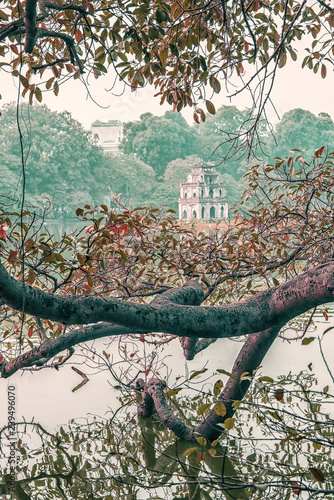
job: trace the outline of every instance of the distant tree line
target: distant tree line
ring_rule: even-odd
[[[110,203],[113,196],[122,193],[122,199],[133,206],[145,204],[160,205],[167,202],[167,207],[177,211],[180,182],[184,180],[194,164],[200,160],[214,162],[226,187],[228,201],[231,206],[239,201],[243,188],[243,176],[253,162],[270,161],[277,157],[283,158],[289,154],[292,147],[304,151],[305,156],[320,145],[334,149],[334,124],[328,113],[321,113],[317,116],[307,110],[295,109],[285,113],[272,132],[264,124],[259,127],[259,151],[257,159],[247,160],[244,153],[230,156],[230,147],[249,125],[252,119],[246,111],[241,111],[233,106],[222,106],[215,115],[209,115],[204,123],[189,125],[181,114],[169,111],[160,117],[145,112],[137,121],[124,123],[124,138],[121,144],[122,155],[107,155],[96,144],[96,138],[67,112],[56,113],[43,106],[21,105],[19,113],[19,121],[22,138],[22,149],[17,125],[16,104],[9,104],[2,108],[0,134],[0,169],[3,186],[2,193],[6,193],[7,200],[19,201],[22,189],[22,160],[25,167],[24,172],[27,201],[36,206],[43,206],[50,200],[52,210],[51,215],[56,218],[73,216],[77,207],[89,204]]]

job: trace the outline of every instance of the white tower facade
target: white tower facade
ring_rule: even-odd
[[[203,164],[202,165],[194,166],[189,174],[186,182],[180,183],[179,216],[179,220],[189,221],[193,219],[203,220],[208,222],[220,220],[228,218],[228,205],[226,201],[226,191],[223,184],[219,179],[219,175],[212,164]]]

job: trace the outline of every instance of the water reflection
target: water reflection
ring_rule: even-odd
[[[97,417],[73,420],[52,432],[39,423],[16,423],[16,474],[13,492],[18,499],[62,498],[73,499],[81,498],[106,500],[116,498],[136,500],[149,499],[234,499],[263,498],[276,500],[289,498],[291,492],[303,499],[318,491],[323,496],[334,492],[334,478],[331,472],[332,462],[334,422],[323,409],[323,400],[327,400],[327,406],[334,406],[334,397],[327,393],[316,390],[314,376],[306,372],[297,376],[282,378],[259,387],[257,382],[237,411],[234,425],[225,428],[219,441],[208,444],[203,437],[191,442],[176,440],[172,433],[156,418],[140,418],[135,415],[135,402],[131,397],[124,399],[121,412],[113,411],[105,418]],[[198,398],[172,396],[171,404],[182,416],[189,426],[196,426],[203,417],[197,414]],[[8,463],[3,458],[0,494],[8,494],[10,485]],[[6,454],[6,445],[10,438],[6,429],[1,429],[1,451]],[[212,394],[203,395],[205,402],[213,398]],[[278,387],[284,396],[277,397]]]

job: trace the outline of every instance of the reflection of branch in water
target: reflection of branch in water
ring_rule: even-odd
[[[84,385],[89,381],[89,379],[82,371],[77,368],[73,366],[71,368],[83,378],[83,381],[74,388],[73,387],[72,392],[74,392],[81,388]]]

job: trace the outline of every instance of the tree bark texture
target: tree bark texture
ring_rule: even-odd
[[[280,327],[293,318],[316,306],[333,301],[334,279],[334,262],[315,267],[279,286],[267,290],[245,300],[221,306],[201,306],[188,304],[199,304],[203,299],[203,292],[200,284],[192,281],[188,282],[182,287],[172,289],[151,304],[142,304],[111,298],[88,296],[56,295],[39,290],[12,278],[0,263],[0,300],[15,309],[39,317],[69,325],[103,322],[115,323],[124,326],[152,332],[163,332],[185,337],[208,338],[225,338],[255,333],[273,326]]]
[[[141,382],[142,398],[142,403],[138,409],[138,413],[143,416],[150,417],[155,410],[164,424],[173,431],[177,437],[185,441],[195,441],[199,437],[205,437],[206,440],[211,443],[220,437],[224,429],[224,421],[234,415],[236,409],[233,405],[234,402],[242,400],[250,385],[250,379],[240,380],[241,375],[247,371],[252,378],[252,373],[257,369],[277,336],[279,329],[274,327],[261,332],[256,333],[248,336],[236,359],[232,370],[232,374],[217,400],[225,405],[227,413],[223,416],[218,415],[213,408],[198,426],[192,429],[175,416],[169,408],[163,391],[165,384],[157,379],[153,379],[146,383]]]

